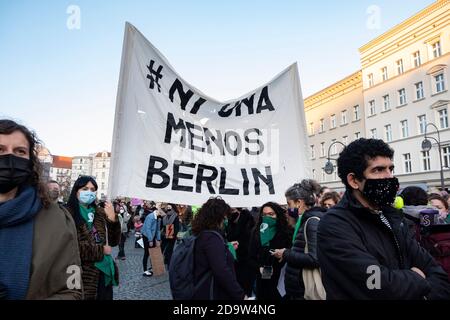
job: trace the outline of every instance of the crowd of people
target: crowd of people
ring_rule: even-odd
[[[10,120],[0,120],[0,253],[0,299],[66,299],[113,300],[113,287],[120,283],[120,271],[117,261],[126,259],[125,242],[133,238],[135,248],[143,247],[142,272],[143,277],[154,277],[150,250],[161,250],[166,271],[171,273],[189,266],[193,271],[192,278],[181,279],[171,278],[171,290],[178,293],[183,289],[178,281],[193,281],[185,296],[195,300],[232,300],[255,299],[259,300],[348,299],[450,299],[450,236],[449,196],[443,189],[430,194],[417,185],[401,188],[393,172],[393,150],[381,140],[361,138],[351,143],[341,152],[337,161],[338,173],[346,191],[338,193],[310,179],[300,180],[285,191],[285,203],[268,202],[259,207],[247,208],[232,208],[221,197],[211,198],[200,206],[144,201],[138,205],[132,205],[129,199],[116,199],[112,202],[99,200],[96,194],[98,187],[94,177],[80,176],[75,182],[66,203],[59,202],[60,188],[56,181],[41,182],[41,167],[36,152],[39,141],[29,129]],[[179,258],[188,247],[188,243],[195,243],[187,261]],[[120,249],[114,258],[111,249],[116,246]],[[192,263],[186,267],[180,263]]]

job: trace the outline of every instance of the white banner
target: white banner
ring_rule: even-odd
[[[259,206],[268,201],[285,203],[284,193],[289,186],[309,176],[309,165],[304,111],[297,66],[293,64],[265,85],[237,99],[221,102],[207,96],[181,78],[162,55],[132,24],[126,23],[114,127],[109,187],[109,197],[124,196],[159,201],[191,205],[202,205],[208,198],[219,196],[234,207],[244,207]],[[219,76],[211,73],[210,77]]]

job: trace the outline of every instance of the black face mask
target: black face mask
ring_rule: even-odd
[[[386,207],[390,205],[394,202],[397,192],[399,188],[399,183],[397,177],[392,178],[378,179],[366,179],[363,192],[364,197],[374,204],[381,208]]]
[[[0,156],[0,193],[6,193],[10,191],[16,187],[21,185],[30,177],[32,170],[31,172],[30,160],[24,158],[18,157],[12,154],[8,154]]]

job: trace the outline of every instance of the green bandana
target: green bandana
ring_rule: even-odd
[[[113,286],[117,286],[117,283],[115,279],[115,271],[113,259],[111,255],[104,255],[104,256],[103,260],[95,263],[95,267],[104,273],[105,282],[105,286],[112,284]]]
[[[224,220],[224,227],[227,228],[228,226],[228,220],[226,217]]]
[[[94,208],[87,208],[81,205],[79,207],[81,216],[82,216],[87,225],[89,230],[93,229],[92,228],[93,223],[94,219],[94,215],[95,211]]]
[[[234,247],[231,242],[229,242],[227,243],[228,247],[228,248],[234,259],[235,260],[237,260],[236,249],[235,251]]]
[[[298,219],[297,218],[297,222],[296,224],[294,233],[292,242],[293,244],[295,240],[298,232],[300,228],[302,217],[304,215],[300,215]]]
[[[262,224],[260,226],[260,235],[261,245],[264,246],[269,246],[270,241],[272,240],[276,233],[276,222],[277,222],[275,218],[264,216],[262,220]]]
[[[450,224],[450,214],[448,216],[447,214],[446,220],[445,218],[446,223]]]

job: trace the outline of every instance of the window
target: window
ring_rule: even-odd
[[[401,137],[404,138],[408,137],[409,135],[408,124],[408,120],[403,120],[400,122],[401,126]]]
[[[419,82],[415,84],[416,94],[416,99],[419,100],[423,98],[424,98],[423,83],[424,82]]]
[[[374,84],[373,77],[373,73],[372,73],[368,75],[368,83],[369,87],[372,87]]]
[[[420,134],[424,134],[425,133],[426,123],[426,115],[420,115],[419,117],[418,115],[419,128],[419,132]]]
[[[334,113],[332,116],[331,114],[330,121],[330,129],[336,128],[336,116]]]
[[[386,111],[390,109],[390,100],[389,95],[385,95],[384,97],[383,95],[383,111]]]
[[[356,140],[360,138],[361,136],[360,132],[356,132],[354,135],[355,139]]]
[[[443,164],[444,167],[448,168],[450,165],[450,146],[447,146],[442,148]]]
[[[105,184],[103,181],[101,184],[101,189],[105,190],[103,189],[105,189]]]
[[[324,132],[324,119],[320,119],[320,128],[319,132],[321,133]]]
[[[347,110],[345,110],[341,112],[341,125],[343,125],[347,124]]]
[[[373,129],[371,129],[370,132],[371,138],[376,139],[377,139],[377,129],[375,128]]]
[[[388,77],[387,67],[383,67],[381,70],[382,76],[383,81],[385,81],[389,78]]]
[[[413,57],[414,65],[415,67],[419,67],[421,64],[421,62],[420,51],[417,51],[413,53]]]
[[[102,172],[102,179],[105,179],[105,172]]]
[[[325,157],[325,142],[322,142],[320,148],[320,155],[321,157]]]
[[[333,171],[333,177],[334,179],[332,180],[336,181],[339,180],[338,177],[338,173],[337,166],[335,165],[332,167],[334,168]]]
[[[314,159],[315,157],[315,152],[314,145],[310,145],[310,153],[311,159]]]
[[[430,157],[429,151],[422,151],[422,157],[423,171],[427,171],[431,170],[431,166]]]
[[[314,125],[312,121],[309,125],[309,133],[310,135],[314,135]]]
[[[370,102],[369,100],[369,116],[370,116],[374,115],[376,111],[375,108],[375,100],[371,100]]]
[[[332,139],[332,143],[331,141],[332,145],[331,154],[333,155],[337,154],[337,144],[335,143],[336,141],[336,139]],[[334,143],[336,144],[333,144]]]
[[[404,162],[404,169],[405,173],[411,173],[412,171],[411,158],[410,153],[405,153],[407,154],[403,154]]]
[[[384,126],[385,130],[385,136],[386,142],[391,142],[392,140],[392,128],[390,124]]]
[[[397,74],[400,75],[404,73],[403,60],[401,59],[397,61],[396,60],[397,70]]]
[[[433,42],[432,47],[433,57],[436,58],[440,57],[441,55],[441,48],[440,41],[438,41],[434,43]]]
[[[315,180],[316,178],[316,170],[314,169],[312,169],[312,179]]]
[[[399,98],[399,106],[405,105],[406,103],[406,91],[403,87],[403,89],[398,90]]]
[[[354,122],[355,121],[356,121],[360,119],[360,110],[359,105],[357,105],[353,107]]]
[[[324,168],[322,168],[321,173],[321,182],[325,182],[326,180],[326,176]]]
[[[440,130],[441,129],[449,128],[448,127],[448,118],[447,109],[443,109],[438,111],[439,117]]]
[[[344,136],[342,139],[342,143],[345,145],[349,144],[348,143],[348,136]]]
[[[437,93],[441,92],[445,90],[444,76],[443,72],[442,74],[437,74],[439,75],[434,76],[436,87],[436,93]]]

